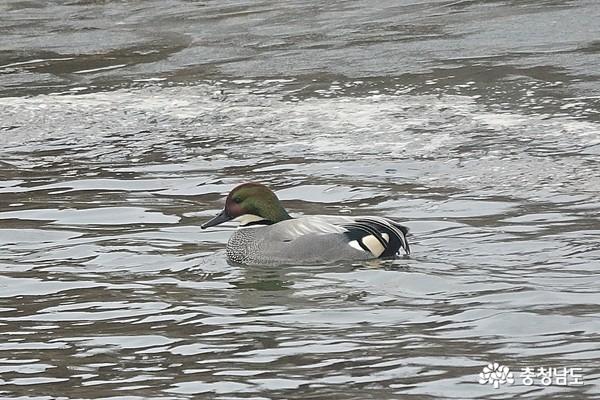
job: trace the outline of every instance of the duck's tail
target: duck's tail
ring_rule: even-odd
[[[407,255],[410,254],[410,247],[406,237],[409,228],[389,219],[377,217],[361,217],[356,219],[351,223],[343,226],[348,230],[346,234],[351,241],[351,245],[355,242],[362,250],[370,252],[374,256],[380,258],[392,257],[399,253],[402,248]]]

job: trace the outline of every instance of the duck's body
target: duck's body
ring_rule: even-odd
[[[234,189],[228,197],[224,211],[210,221],[204,224],[202,228],[216,225],[229,220],[237,220],[242,225],[231,237],[227,245],[227,256],[231,261],[247,265],[266,264],[309,264],[333,262],[347,260],[365,260],[377,258],[393,257],[402,249],[409,255],[409,246],[406,240],[407,229],[391,219],[379,217],[318,216],[290,217],[280,204],[275,195],[265,186],[257,184],[244,184]]]

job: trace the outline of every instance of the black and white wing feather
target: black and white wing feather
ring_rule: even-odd
[[[283,221],[268,227],[269,236],[265,238],[272,248],[276,242],[289,243],[293,241],[301,240],[306,249],[313,249],[314,246],[309,246],[305,243],[320,241],[321,235],[339,235],[339,245],[345,243],[353,248],[362,252],[369,258],[376,258],[393,257],[403,249],[406,254],[410,254],[410,248],[406,238],[407,228],[390,219],[381,217],[317,216],[304,216],[299,218]]]
[[[402,248],[406,254],[410,254],[410,248],[406,236],[408,232],[407,228],[387,218],[373,217],[356,217],[353,222],[342,225],[348,231],[344,232],[350,241],[349,244],[356,249],[370,252],[375,257],[382,258],[395,256]]]

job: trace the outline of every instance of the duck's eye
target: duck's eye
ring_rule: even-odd
[[[238,204],[242,202],[242,199],[239,197],[234,197],[233,199],[235,203],[239,203]]]

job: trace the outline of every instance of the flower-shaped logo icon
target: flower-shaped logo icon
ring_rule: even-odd
[[[483,369],[483,370],[479,375],[479,384],[492,384],[496,389],[499,388],[500,384],[506,384],[504,383],[514,384],[514,378],[512,373],[507,366],[503,366],[496,362],[487,364]]]

